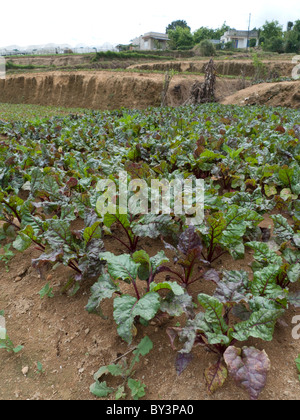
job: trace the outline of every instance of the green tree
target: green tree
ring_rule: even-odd
[[[282,38],[283,36],[283,28],[276,19],[270,22],[268,21],[265,22],[261,29],[261,35],[264,39],[264,42],[268,42],[267,41],[272,39],[273,38]]]
[[[189,28],[183,28],[178,26],[176,29],[168,31],[168,35],[170,40],[169,44],[170,48],[174,50],[178,50],[182,49],[184,50],[193,48],[194,44],[194,39]]]
[[[297,20],[292,26],[290,25],[291,29],[286,32],[285,35],[285,44],[284,49],[286,53],[299,53],[300,51],[300,20]]]
[[[194,41],[195,44],[199,44],[201,41],[206,40],[214,39],[215,30],[205,27],[201,27],[193,33]]]
[[[185,20],[178,20],[174,21],[166,27],[166,31],[167,35],[170,31],[175,30],[179,27],[185,29],[185,28],[189,29],[190,32],[191,30],[191,28],[190,28]]]
[[[266,40],[264,44],[264,50],[273,52],[282,53],[284,52],[284,39],[281,37],[273,37],[271,38]]]
[[[224,34],[226,32],[230,30],[230,27],[224,22],[222,26],[220,28],[214,29],[209,28],[205,27],[201,27],[198,29],[193,33],[194,39],[195,44],[199,44],[201,41],[205,40],[209,40],[213,39],[220,40],[220,39]]]
[[[222,26],[214,31],[214,38],[212,39],[219,39],[223,36],[225,32],[229,31],[231,28],[226,23],[226,21],[225,21]]]

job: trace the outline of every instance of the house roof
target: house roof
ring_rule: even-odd
[[[141,37],[145,40],[147,40],[151,38],[153,39],[165,41],[168,41],[169,39],[167,34],[154,32],[148,32],[150,33],[145,33],[143,37]]]
[[[246,38],[249,36],[251,38],[258,38],[258,31],[237,30],[236,30],[229,30],[223,35],[226,36]]]

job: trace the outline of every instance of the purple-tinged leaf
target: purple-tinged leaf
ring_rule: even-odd
[[[194,226],[191,226],[185,230],[180,236],[179,238],[178,249],[185,255],[189,253],[189,251],[197,248],[203,249],[202,242],[200,238],[196,232]]]
[[[240,303],[234,306],[232,310],[232,314],[236,317],[242,321],[247,321],[250,319],[252,312],[246,307],[245,302],[240,302]]]
[[[168,327],[166,330],[166,332],[170,340],[171,346],[173,350],[176,350],[175,341],[179,334],[182,330],[182,328],[180,327]]]
[[[271,366],[270,361],[265,351],[260,351],[253,347],[244,347],[241,349],[231,346],[226,351],[224,354],[224,359],[230,373],[238,384],[242,387],[247,390],[252,400],[257,400],[260,394],[266,385],[267,375]]]
[[[300,291],[296,291],[296,292],[289,293],[288,299],[289,303],[295,307],[296,308],[300,308]]]
[[[212,365],[208,368],[205,371],[205,377],[206,381],[207,389],[210,394],[212,394],[222,387],[226,380],[228,375],[228,372],[225,366],[224,366],[219,362],[215,363],[217,364]]]
[[[211,281],[218,285],[220,281],[220,276],[218,272],[214,269],[210,269],[204,274],[203,279],[207,281]]]
[[[44,264],[58,262],[56,261],[60,261],[61,257],[63,256],[64,252],[62,247],[59,247],[59,248],[55,250],[48,254],[46,253],[44,253],[37,258],[32,260],[32,265],[34,268],[38,268],[44,265]]]
[[[186,369],[193,359],[193,355],[190,353],[178,353],[176,359],[175,364],[177,375],[180,376],[183,372]]]

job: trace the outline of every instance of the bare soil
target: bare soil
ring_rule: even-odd
[[[140,109],[152,106],[160,106],[164,83],[164,74],[154,73],[137,73],[102,71],[76,71],[68,72],[55,71],[51,72],[27,73],[20,75],[8,75],[5,80],[0,80],[0,102],[7,103],[46,105],[58,106],[71,108],[76,107],[105,110],[123,107]],[[192,86],[197,81],[204,82],[204,76],[190,75],[174,75],[169,89],[167,104],[173,106],[181,105],[188,97]],[[243,87],[243,81],[239,79],[222,79],[217,80],[216,92],[217,100],[221,100],[227,96],[231,95]]]
[[[254,85],[225,98],[221,102],[222,104],[239,105],[264,105],[278,107],[276,106],[299,108],[300,106],[300,81],[295,81],[293,82],[265,83]]]
[[[135,64],[129,67],[129,69],[156,71],[163,71],[174,70],[180,72],[193,72],[204,73],[208,59],[202,59],[197,60],[193,59],[182,61],[173,61],[149,63]],[[230,58],[225,60],[219,59],[214,59],[216,70],[218,75],[227,75],[239,77],[242,74],[247,77],[253,77],[256,73],[257,69],[252,60],[246,59]],[[266,74],[270,77],[281,77],[285,76],[290,77],[292,71],[295,66],[292,62],[292,58],[289,60],[260,60],[266,70]]]
[[[16,355],[1,351],[0,356],[1,383],[0,392],[0,400],[94,400],[95,398],[88,390],[93,381],[93,375],[101,366],[109,364],[132,348],[143,336],[148,335],[154,343],[154,349],[138,365],[135,377],[147,385],[146,400],[248,400],[248,395],[229,378],[224,387],[212,396],[208,394],[205,387],[204,370],[216,361],[214,355],[199,347],[194,350],[194,359],[181,376],[177,376],[174,366],[176,354],[171,348],[166,332],[167,326],[174,326],[178,320],[169,318],[151,323],[148,327],[138,326],[138,333],[131,347],[118,337],[112,314],[112,301],[104,301],[103,310],[109,319],[105,320],[95,315],[89,315],[84,308],[87,303],[93,281],[86,281],[74,297],[61,293],[61,289],[66,283],[71,273],[68,268],[60,267],[54,272],[49,271],[44,279],[39,278],[38,274],[31,266],[31,260],[40,254],[33,246],[23,254],[18,253],[11,262],[8,274],[1,268],[0,308],[5,310],[8,333],[15,345],[24,344],[24,349]],[[277,325],[273,342],[268,343],[253,339],[246,343],[266,351],[270,358],[272,366],[266,387],[261,396],[265,400],[300,400],[300,385],[294,360],[300,354],[300,342],[292,339],[292,319],[297,313],[291,307]],[[243,269],[249,271],[253,253],[249,252],[243,261],[234,261],[228,256],[224,256],[213,265],[218,269]],[[195,299],[200,292],[212,293],[215,287],[212,283],[200,281],[191,286],[190,291]],[[142,247],[153,256],[163,247],[160,241],[145,240]],[[38,293],[47,281],[54,289],[54,297],[41,300]],[[105,242],[106,249],[117,254],[123,252],[110,237]],[[266,218],[261,226],[269,228],[272,219]],[[45,372],[39,373],[37,369],[37,362],[41,362]],[[28,372],[25,376],[21,370],[28,367]],[[184,325],[184,317],[179,321]]]

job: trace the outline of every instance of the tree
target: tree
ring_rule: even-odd
[[[300,20],[297,20],[295,23],[289,22],[289,24],[292,23],[292,25],[290,25],[290,30],[287,31],[285,35],[285,46],[284,48],[286,53],[299,53],[300,51]]]
[[[282,37],[273,37],[271,38],[266,40],[264,44],[264,49],[267,51],[275,52],[279,53],[283,53],[284,51],[284,41]]]
[[[229,31],[232,28],[226,24],[226,20],[221,27],[221,28],[216,29],[214,34],[214,38],[212,39],[219,39],[223,36],[225,32]]]
[[[183,28],[179,26],[175,28],[177,29],[171,30],[168,33],[168,35],[170,40],[169,42],[169,46],[171,49],[178,50],[182,49],[184,50],[193,48],[194,44],[194,39],[192,34],[191,33],[189,28]]]
[[[214,39],[215,30],[207,28],[208,27],[201,27],[193,33],[194,40],[195,44],[199,44],[201,41],[205,40]]]
[[[261,30],[262,28],[261,34],[264,39],[265,43],[268,39],[269,40],[272,38],[282,38],[283,36],[283,28],[279,23],[277,20],[270,21],[272,22],[266,21],[265,23],[262,27]]]
[[[188,30],[191,31],[191,28],[190,28],[185,20],[177,20],[168,25],[166,29],[166,33],[169,34],[169,31],[174,30],[176,30],[177,27],[184,28],[190,29]]]
[[[225,21],[221,27],[222,28],[212,29],[205,27],[201,27],[197,30],[195,31],[193,35],[195,44],[199,44],[202,40],[209,40],[213,39],[220,40],[220,39],[224,34],[226,32],[230,30],[230,28]]]

